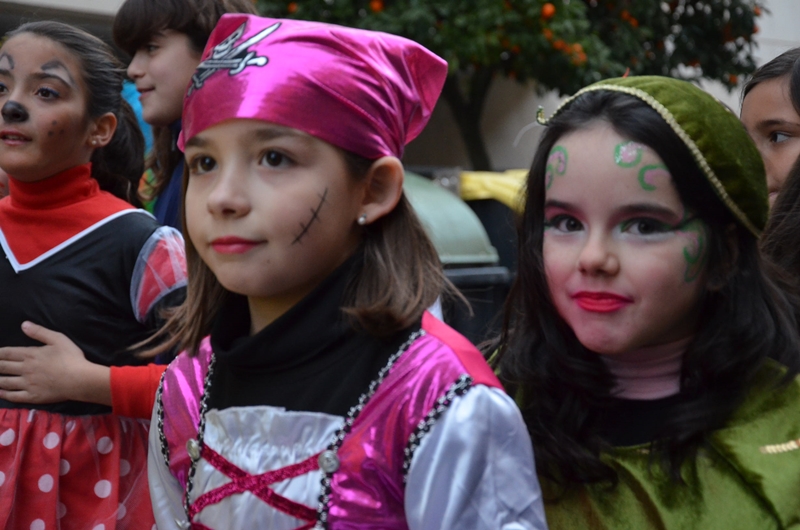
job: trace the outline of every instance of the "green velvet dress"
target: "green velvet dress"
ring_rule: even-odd
[[[677,485],[667,477],[660,465],[652,465],[647,446],[618,447],[602,458],[618,472],[619,484],[614,490],[598,485],[575,488],[558,502],[546,503],[546,514],[550,530],[601,529],[627,530],[656,529],[751,530],[800,529],[800,376],[781,388],[769,385],[770,378],[780,374],[780,368],[771,364],[762,369],[752,391],[725,427],[712,435],[709,446],[700,452],[696,460],[685,463],[682,472],[686,485]],[[540,477],[546,499],[555,491],[552,484]]]

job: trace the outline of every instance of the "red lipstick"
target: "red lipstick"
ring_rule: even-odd
[[[591,292],[583,291],[577,293],[572,296],[578,306],[585,311],[601,313],[610,313],[618,310],[633,302],[631,298],[625,297],[614,293],[604,292]]]
[[[250,240],[233,236],[226,236],[213,240],[211,243],[212,248],[217,252],[223,254],[241,254],[246,252],[263,242]]]

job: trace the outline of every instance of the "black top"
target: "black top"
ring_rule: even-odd
[[[131,302],[131,281],[136,261],[143,246],[159,225],[151,216],[135,212],[118,217],[92,231],[31,268],[15,272],[8,259],[0,259],[0,346],[41,346],[38,342],[26,336],[21,330],[21,323],[26,320],[66,334],[84,353],[89,361],[107,366],[142,365],[148,362],[127,348],[147,338],[158,328],[158,310],[151,311],[148,321],[142,323],[137,320]],[[111,413],[109,406],[71,401],[40,405],[14,403],[0,399],[0,408],[32,408],[73,415]],[[177,304],[185,294],[185,289],[178,289],[162,299],[157,308]]]
[[[675,408],[681,403],[683,398],[679,393],[665,398],[650,400],[636,400],[613,398],[608,408],[604,408],[603,415],[600,425],[600,436],[613,446],[620,447],[644,444],[651,442],[667,434],[661,431],[666,418],[673,416]]]
[[[249,337],[250,319],[246,297],[239,295],[229,294],[212,329],[211,342],[216,359],[209,399],[209,408],[223,409],[238,406],[269,405],[295,411],[309,411],[345,416],[380,370],[414,330],[420,327],[419,323],[384,340],[354,329],[341,309],[350,278],[356,277],[363,257],[358,252],[331,274],[314,290],[279,318],[255,335]]]

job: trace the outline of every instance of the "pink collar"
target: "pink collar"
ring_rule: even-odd
[[[653,400],[663,398],[677,394],[680,390],[680,377],[683,354],[693,338],[692,336],[666,344],[643,348],[617,355],[602,355],[603,360],[617,381],[613,392],[616,397],[637,400]]]

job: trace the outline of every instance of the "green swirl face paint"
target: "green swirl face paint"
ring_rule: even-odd
[[[550,188],[555,177],[563,175],[566,171],[567,167],[568,155],[567,151],[562,145],[557,145],[552,148],[547,160],[545,178],[546,186],[546,190]]]
[[[644,145],[632,141],[628,141],[619,144],[615,147],[614,154],[615,163],[619,166],[625,168],[631,168],[637,166],[641,161],[644,149]]]
[[[690,245],[683,248],[683,255],[687,265],[684,275],[684,279],[688,284],[697,279],[705,267],[708,258],[707,245],[707,228],[704,222],[697,218],[688,217],[688,213],[684,213],[684,218],[678,226],[676,233],[690,239]]]
[[[671,176],[665,165],[661,164],[652,164],[644,166],[639,170],[638,179],[641,188],[646,191],[653,191],[657,189],[655,182],[656,178],[665,177],[670,180]]]

